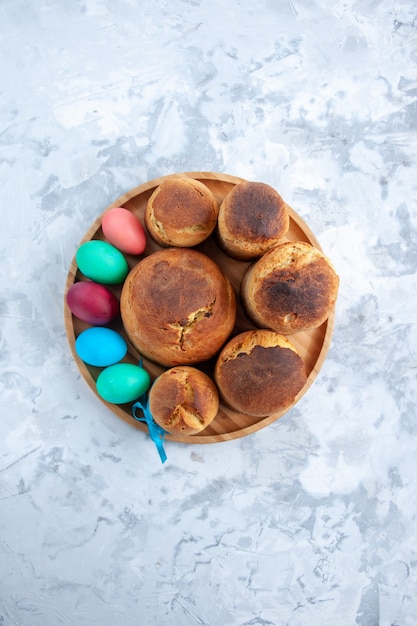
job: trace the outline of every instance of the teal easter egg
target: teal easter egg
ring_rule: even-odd
[[[110,403],[119,404],[123,404],[134,401],[147,391],[150,385],[150,378],[148,372],[139,366],[127,363],[118,363],[105,368],[99,375],[96,382],[97,392],[101,398]]]
[[[120,251],[108,242],[97,240],[91,240],[82,244],[78,249],[76,253],[76,262],[80,270],[84,275],[92,280],[102,284],[116,285],[123,282],[128,274],[129,268],[126,259]]]
[[[127,352],[127,344],[123,337],[118,333],[111,329],[103,327],[93,327],[85,330],[79,334],[75,342],[75,349],[79,357],[86,363],[93,366],[104,367],[114,364],[122,360]]]

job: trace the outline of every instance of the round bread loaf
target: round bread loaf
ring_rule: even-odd
[[[295,402],[297,394],[301,391],[307,379],[303,361],[292,343],[285,337],[266,329],[246,331],[232,338],[222,349],[215,365],[214,378],[223,401],[233,409],[240,412],[260,417],[265,417],[288,408]]]
[[[218,213],[218,204],[210,189],[200,181],[185,177],[174,176],[163,181],[154,191],[148,200],[145,212],[145,222],[148,232],[155,241],[162,246],[191,247],[203,242],[215,229]]]
[[[267,184],[258,182],[245,181],[236,185],[226,196],[220,206],[218,218],[217,233],[219,243],[226,253],[239,260],[249,260],[260,256],[279,243],[289,229],[289,214],[286,204],[276,190]]]
[[[202,253],[192,249],[182,248],[171,248],[158,251],[141,260],[128,274],[121,293],[120,308],[124,327],[131,342],[142,355],[167,367],[183,364],[191,364],[207,360],[218,352],[232,331],[236,317],[236,300],[234,291],[230,282],[223,274],[215,262]]]
[[[213,420],[217,414],[219,406],[219,398],[217,389],[211,378],[197,368],[186,366],[177,366],[162,373],[154,382],[149,393],[149,405],[150,411],[156,423],[169,433],[192,435],[204,430]]]
[[[279,333],[290,334],[318,327],[326,320],[335,305],[339,284],[339,279],[330,261],[321,251],[309,244],[302,242],[287,242],[272,249],[249,267],[242,280],[240,294],[243,307],[247,314],[257,326],[272,329]]]

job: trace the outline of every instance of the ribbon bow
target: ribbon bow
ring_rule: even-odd
[[[132,409],[132,416],[138,421],[147,423],[149,434],[157,449],[162,463],[164,463],[167,459],[163,444],[166,432],[166,431],[155,422],[149,408],[149,401],[145,393],[138,399],[138,401],[133,404]],[[143,414],[142,416],[137,416],[136,413],[137,408],[141,410]]]

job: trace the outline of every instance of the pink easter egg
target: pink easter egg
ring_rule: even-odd
[[[102,219],[102,227],[103,233],[109,242],[121,251],[128,254],[139,255],[143,253],[146,247],[146,236],[144,228],[138,218],[130,211],[121,207],[118,207],[107,210]]]

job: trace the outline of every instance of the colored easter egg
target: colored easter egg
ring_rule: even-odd
[[[92,327],[80,333],[75,342],[75,349],[79,357],[86,363],[93,366],[102,367],[106,367],[119,362],[123,359],[127,352],[127,346],[126,342],[122,336],[112,329],[101,327]]]
[[[68,291],[66,298],[68,306],[74,316],[83,321],[95,326],[101,326],[109,323],[115,319],[119,312],[119,302],[115,295],[103,285],[94,282],[86,281],[80,281],[73,284]]]
[[[97,393],[107,402],[117,404],[123,404],[134,401],[148,390],[150,383],[150,377],[146,370],[139,366],[127,363],[118,363],[105,368],[99,375],[96,382]]]
[[[116,207],[108,210],[103,216],[102,221],[102,227],[103,233],[108,241],[120,250],[128,254],[139,255],[143,253],[146,247],[146,236],[144,228],[138,218],[130,210],[120,207]]]
[[[119,250],[109,243],[101,240],[91,240],[82,244],[78,249],[76,255],[76,261],[81,272],[90,279],[99,283],[113,285],[123,282],[129,270],[127,262],[123,255]]]

